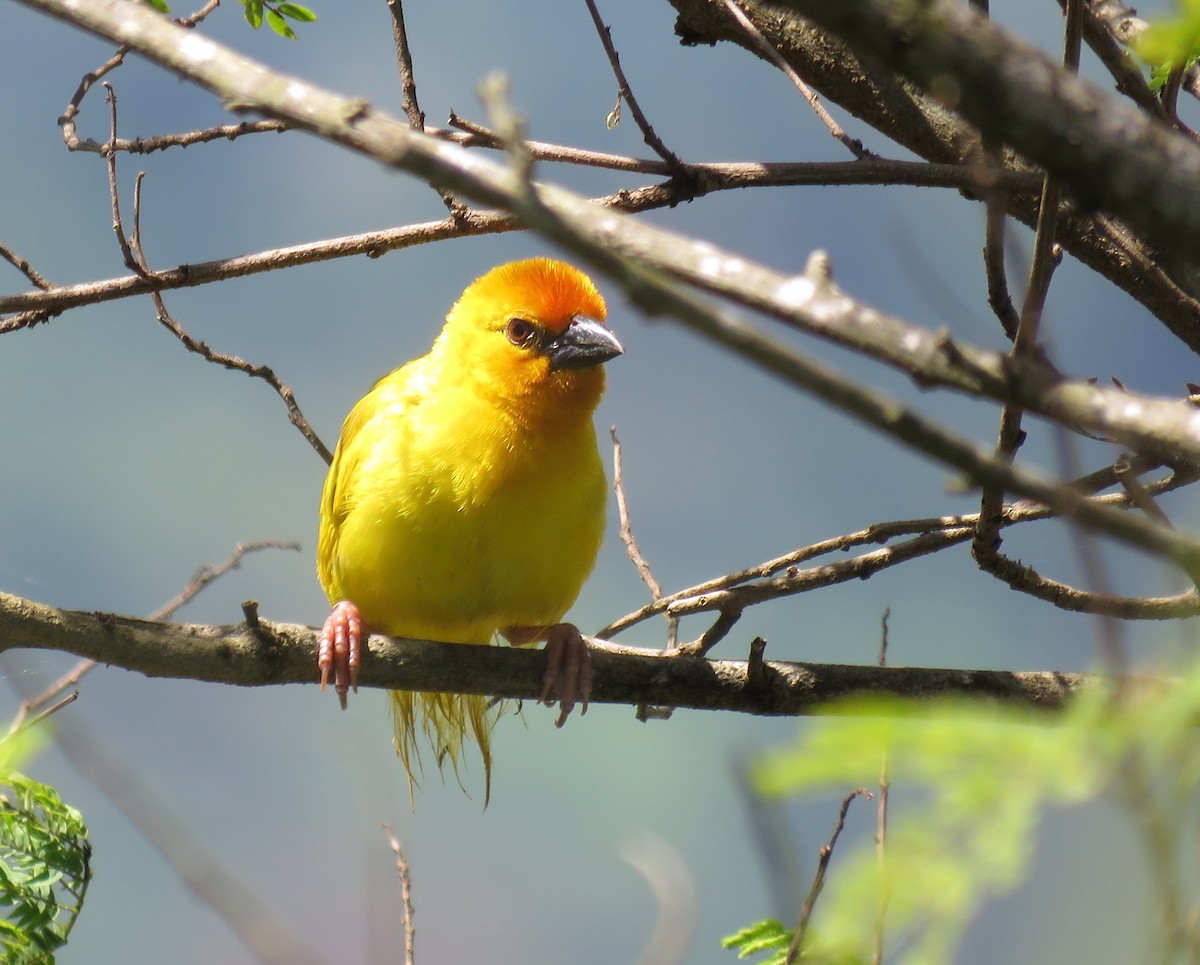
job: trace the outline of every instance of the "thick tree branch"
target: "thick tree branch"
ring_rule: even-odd
[[[1175,169],[1172,151],[1148,150],[1143,140],[1124,142],[1125,136],[1153,128],[1156,148],[1185,141],[1116,97],[1087,84],[1068,88],[1086,93],[1080,101],[1058,101],[1057,79],[1068,76],[1043,54],[995,27],[990,28],[1003,43],[970,46],[952,64],[937,46],[941,37],[947,46],[961,42],[957,23],[983,20],[960,4],[951,23],[939,12],[955,4],[840,3],[740,0],[739,5],[794,69],[818,91],[923,158],[942,163],[963,163],[978,156],[980,134],[934,98],[955,94],[953,107],[973,124],[982,115],[1000,142],[1020,151],[1024,158],[1009,153],[1005,163],[1025,167],[1045,154],[1037,122],[1056,133],[1050,144],[1061,145],[1068,131],[1089,131],[1075,143],[1076,153],[1124,147],[1125,172],[1137,172],[1127,184],[1139,192],[1155,182],[1162,185],[1157,204],[1146,210],[1130,195],[1116,213],[1137,212],[1143,223],[1155,220],[1155,210],[1182,204],[1158,173]],[[1200,351],[1200,289],[1185,259],[1166,259],[1126,228],[1088,210],[1067,212],[1060,227],[1060,239],[1069,252],[1145,305],[1194,351]],[[669,0],[680,14],[676,29],[684,44],[737,43],[759,57],[761,53],[732,23],[721,0]],[[890,71],[865,68],[862,61],[894,63],[875,56],[875,48],[888,46],[896,60],[906,57],[927,74],[926,80],[899,70],[917,84],[898,79]],[[1008,212],[1032,228],[1037,218],[1037,200],[1019,194],[1003,199]],[[968,113],[962,101],[960,69],[977,74],[993,72],[988,85],[973,84],[978,110]],[[1089,187],[1098,162],[1089,168],[1076,192],[1089,203],[1107,206]],[[884,16],[891,11],[898,20],[905,9],[913,18],[897,30]],[[1188,182],[1191,174],[1179,168],[1169,184]],[[917,11],[928,11],[936,26],[920,20]],[[1009,126],[1021,127],[1023,137],[1010,137]],[[1182,149],[1194,159],[1198,154],[1193,145]],[[818,25],[854,43],[844,44]],[[1149,232],[1162,247],[1163,232]],[[1097,142],[1092,134],[1099,129],[1105,135]],[[1086,117],[1086,127],[1069,127]],[[1047,104],[1054,107],[1049,115],[1040,113]],[[1198,192],[1194,181],[1186,197]]]
[[[597,644],[592,703],[647,704],[780,716],[811,714],[830,702],[855,695],[898,696],[925,699],[945,695],[989,699],[1047,709],[1059,709],[1065,700],[1085,687],[1102,685],[1103,677],[1078,674],[827,665],[766,661],[753,678],[745,661],[713,660]],[[299,625],[267,623],[215,626],[160,623],[106,613],[62,610],[0,592],[0,639],[3,649],[26,648],[67,652],[153,677],[182,678],[246,686],[316,683],[317,630]],[[539,651],[372,637],[359,681],[359,686],[466,693],[535,701],[541,692],[545,657]]]
[[[996,137],[1064,181],[1082,203],[1115,213],[1163,247],[1194,249],[1200,239],[1200,146],[1086,80],[1070,74],[1045,53],[964,5],[945,0],[848,0],[833,5],[820,0],[778,0],[841,37],[856,54],[895,71],[935,95],[981,131]]]

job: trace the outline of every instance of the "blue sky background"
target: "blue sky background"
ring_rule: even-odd
[[[796,915],[773,905],[734,769],[748,753],[792,738],[803,723],[680,710],[668,723],[637,724],[631,708],[598,706],[556,732],[551,711],[534,707],[499,726],[491,807],[430,774],[410,810],[403,772],[392,752],[384,694],[363,692],[345,714],[312,687],[247,689],[155,680],[104,668],[89,675],[70,714],[125,753],[219,859],[328,961],[397,960],[400,906],[382,821],[394,824],[410,855],[421,962],[634,962],[656,914],[647,885],[618,857],[622,845],[648,831],[679,851],[697,890],[699,926],[689,963],[732,962],[718,938],[766,914]],[[176,594],[201,563],[222,561],[240,541],[269,537],[302,542],[302,552],[256,555],[179,615],[194,622],[235,623],[248,596],[272,619],[320,623],[327,607],[312,566],[322,466],[265,385],[200,361],[158,326],[148,298],[84,308],[0,341],[0,589],[64,607],[146,614]],[[651,324],[600,278],[626,356],[612,364],[598,427],[618,426],[636,535],[662,584],[672,590],[877,521],[974,511],[976,498],[952,493],[948,474],[662,320]],[[554,251],[533,235],[515,233],[334,262],[166,295],[168,308],[198,339],[276,370],[331,448],[344,413],[380,374],[425,350],[460,289],[496,262]],[[948,191],[895,188],[800,188],[729,192],[644,217],[786,271],[799,271],[813,248],[828,250],[840,285],[869,304],[978,345],[1004,346],[983,296],[981,208]],[[135,171],[144,170],[143,234],[150,261],[164,267],[439,218],[445,210],[429,188],[302,134],[260,136],[119,161],[127,215]],[[976,570],[965,547],[858,582],[750,611],[716,655],[740,659],[756,634],[776,659],[873,662],[883,608],[890,607],[894,664],[1076,670],[1094,663],[1094,627],[1014,593]],[[111,229],[104,162],[63,148],[56,122],[82,75],[108,58],[111,47],[9,2],[0,5],[1,238],[56,283],[125,275]],[[513,100],[536,139],[647,156],[635,125],[604,126],[617,90],[584,5],[541,1],[521,5],[450,2],[407,10],[421,103],[433,125],[450,111],[483,120],[474,88],[493,69],[510,74]],[[686,160],[845,160],[846,156],[783,77],[737,48],[679,48],[668,4],[604,4],[633,89],[664,140]],[[1144,911],[1135,842],[1112,804],[1050,818],[1038,843],[1034,882],[992,906],[970,932],[963,961],[1133,961]],[[53,750],[27,768],[82,809],[94,832],[96,881],[63,962],[249,962],[225,926],[196,902],[132,826]],[[1196,376],[1195,358],[1127,297],[1067,258],[1052,288],[1046,327],[1056,363],[1073,375],[1118,376],[1130,389],[1175,396]],[[319,4],[320,21],[291,43],[244,26],[236,3],[220,9],[203,30],[264,62],[399,113],[400,97],[387,7],[377,4]],[[212,97],[132,58],[115,75],[123,136],[146,136],[227,122]],[[897,375],[805,338],[803,347],[990,445],[998,415],[992,406],[915,390]],[[572,615],[586,631],[640,606],[646,595],[616,538],[615,509],[606,548]],[[1007,535],[1005,548],[1049,575],[1078,579],[1064,529],[1046,523]],[[790,805],[785,815],[807,875],[834,821],[836,796]],[[1108,553],[1121,592],[1175,590],[1173,577],[1142,557]],[[4,673],[39,691],[75,662],[67,657],[15,653]],[[593,195],[644,182],[615,174],[541,166],[539,176]],[[1128,626],[1132,654],[1145,661],[1191,637],[1191,626]],[[1018,4],[1004,14],[1032,36],[1058,36],[1054,6]],[[1052,471],[1058,460],[1049,433],[1034,423],[1023,456]],[[99,90],[80,115],[81,133],[102,140],[109,122]],[[833,107],[848,132],[890,157],[901,153]],[[872,808],[853,811],[847,840],[872,833]],[[1167,501],[1178,525],[1196,524],[1193,498]],[[663,626],[645,623],[622,639],[659,646]],[[0,265],[0,291],[24,291],[24,278]],[[1114,455],[1097,444],[1086,450],[1089,468]],[[16,698],[0,691],[0,719],[16,709]]]

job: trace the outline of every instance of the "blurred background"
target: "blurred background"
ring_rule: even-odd
[[[556,732],[553,712],[532,706],[497,729],[491,806],[482,810],[482,769],[472,760],[463,775],[471,796],[430,770],[413,806],[392,746],[384,693],[362,692],[346,713],[313,686],[251,689],[155,680],[100,667],[65,713],[121,751],[208,849],[305,943],[329,961],[399,961],[400,907],[393,857],[380,824],[390,821],[408,852],[414,885],[418,962],[636,962],[658,914],[649,886],[622,858],[623,849],[666,846],[687,869],[699,919],[689,963],[731,962],[718,939],[768,914],[793,922],[798,910],[771,888],[754,815],[736,775],[755,750],[793,739],[803,722],[678,710],[668,722],[637,723],[631,707],[597,706]],[[268,619],[319,624],[327,607],[314,573],[315,520],[324,467],[266,385],[201,361],[159,326],[148,297],[84,308],[0,341],[0,589],[62,607],[146,615],[177,593],[202,563],[219,563],[246,539],[299,540],[301,551],[255,554],[176,617],[190,622],[234,623],[251,596]],[[662,320],[651,324],[600,278],[626,356],[609,366],[609,390],[596,419],[602,442],[618,427],[634,532],[668,592],[879,521],[975,511],[948,474]],[[276,370],[331,449],[344,414],[379,375],[426,350],[462,287],[497,262],[554,251],[532,234],[512,233],[323,264],[166,294],[167,308],[199,340]],[[944,326],[962,340],[1003,350],[1003,334],[984,301],[982,208],[947,190],[869,187],[732,191],[643,217],[786,271],[799,271],[813,248],[828,250],[840,285],[857,297],[932,330]],[[430,188],[302,134],[269,134],[118,161],[127,218],[135,172],[145,169],[141,228],[151,264],[167,267],[445,217]],[[857,582],[749,611],[715,655],[741,660],[757,634],[775,659],[873,663],[884,607],[891,607],[891,663],[1005,669],[1085,669],[1096,664],[1094,625],[1016,594],[978,571],[964,547]],[[1,239],[56,284],[126,275],[111,228],[106,169],[98,155],[68,153],[55,123],[83,75],[111,56],[112,47],[12,3],[0,4]],[[435,126],[451,111],[486,123],[474,90],[489,71],[505,71],[533,139],[649,157],[632,119],[607,129],[617,87],[583,3],[413,3],[406,12],[421,105]],[[784,76],[737,48],[680,48],[668,3],[601,5],[634,92],[664,141],[685,160],[848,160]],[[1134,961],[1146,912],[1135,844],[1112,804],[1051,816],[1038,842],[1034,881],[991,905],[969,933],[962,961]],[[25,767],[82,810],[93,832],[95,876],[84,913],[60,962],[246,962],[251,956],[100,793],[52,748]],[[1124,294],[1067,258],[1052,285],[1046,325],[1053,360],[1069,374],[1119,380],[1135,391],[1177,396],[1197,374],[1194,357]],[[293,42],[245,26],[237,3],[218,9],[202,30],[266,64],[401,113],[389,10],[381,3],[316,5],[320,20]],[[122,137],[147,136],[228,122],[211,96],[133,58],[114,74]],[[998,410],[945,394],[921,394],[896,374],[805,338],[802,347],[991,447]],[[648,598],[617,537],[614,507],[602,558],[571,616],[586,632],[638,607]],[[785,807],[771,851],[797,860],[805,889],[841,794]],[[1080,579],[1064,528],[1043,524],[1006,532],[1005,549],[1050,576]],[[1119,593],[1174,591],[1175,578],[1141,556],[1106,552]],[[1125,627],[1132,656],[1151,668],[1191,637],[1191,624]],[[1061,35],[1057,6],[1017,1],[992,13],[1050,49]],[[68,656],[15,653],[6,665],[8,682],[38,692],[75,664]],[[543,164],[537,175],[594,196],[653,180]],[[1053,473],[1060,459],[1049,432],[1033,423],[1023,457]],[[85,101],[79,133],[102,140],[109,130],[102,90]],[[848,132],[887,157],[902,153],[831,107]],[[647,622],[618,639],[637,646],[661,646],[664,624]],[[846,843],[874,832],[874,806],[852,809]],[[1014,225],[1013,281],[1019,295],[1030,235]],[[1195,501],[1185,496],[1164,502],[1178,526],[1195,526]],[[0,264],[0,292],[25,291],[26,279]],[[1080,450],[1090,470],[1116,454],[1099,444]],[[18,697],[0,687],[0,718],[16,712]],[[894,787],[892,808],[920,807]]]

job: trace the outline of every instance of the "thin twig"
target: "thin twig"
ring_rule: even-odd
[[[413,908],[411,898],[411,878],[408,863],[399,840],[390,824],[384,823],[383,827],[390,846],[396,857],[396,868],[401,890],[402,917],[404,940],[404,965],[415,965],[415,933]]]
[[[117,173],[116,151],[106,148],[103,154],[107,163],[111,210],[112,214],[112,226],[126,267],[137,274],[144,275],[150,274],[136,257],[125,233],[122,221]],[[106,93],[106,99],[110,107],[111,128],[110,143],[117,138],[117,101],[114,89],[109,83],[103,82]]]
[[[412,59],[405,26],[402,0],[387,0],[387,5],[392,17],[393,36],[397,57],[397,63],[401,79],[402,99],[402,107],[409,120],[410,127],[419,131],[425,131],[425,115],[419,106]]]
[[[18,255],[11,249],[0,242],[0,257],[9,263],[20,272],[33,284],[41,290],[50,290],[54,286],[26,260]]]
[[[785,965],[794,965],[800,953],[816,902],[823,888],[828,866],[838,839],[843,829],[849,808],[855,798],[862,796],[869,800],[873,795],[865,788],[858,788],[851,792],[843,799],[833,831],[827,843],[822,846],[819,852],[817,867],[811,887],[802,907],[794,938],[785,958]]]
[[[979,514],[877,523],[864,529],[802,547],[780,557],[669,594],[622,617],[594,634],[603,640],[664,612],[691,613],[718,610],[736,601],[722,595],[725,591],[741,590],[743,606],[777,596],[790,595],[841,582],[869,577],[878,571],[920,555],[929,555],[969,540],[977,533]],[[1111,613],[1125,619],[1167,619],[1200,613],[1200,597],[1193,590],[1174,597],[1133,598],[1105,596],[1081,591],[1038,574],[1034,569],[1004,558],[991,573],[1018,589],[1072,612]],[[798,564],[823,555],[869,544],[886,543],[900,536],[914,536],[889,548],[820,567],[800,571]],[[1006,504],[999,523],[1002,527],[1055,517],[1047,508],[1026,502]],[[1088,492],[1116,481],[1110,469],[1077,481],[1079,491]],[[1185,486],[1188,480],[1172,476],[1149,485],[1146,490],[1153,495]],[[1107,505],[1130,506],[1130,499],[1125,493],[1094,497]]]
[[[169,312],[159,291],[153,289],[149,294],[155,306],[157,320],[177,337],[188,350],[199,355],[208,361],[262,380],[272,387],[284,403],[289,419],[327,465],[332,462],[332,455],[302,412],[291,388],[283,383],[269,366],[252,364],[239,357],[220,352],[191,336],[181,324]],[[128,250],[138,272],[148,277],[153,274],[149,267],[142,244],[140,225],[142,174],[135,181],[134,202],[134,222],[133,243],[123,245],[122,251]],[[116,198],[115,168],[110,155],[111,187],[113,192],[114,226],[120,240],[125,238],[120,226]]]
[[[385,253],[452,238],[526,230],[516,217],[501,211],[474,211],[464,220],[449,219],[333,238],[212,261],[191,263],[157,271],[151,280],[134,275],[13,295],[0,295],[0,312],[55,312],[147,293],[208,284],[265,272],[346,257],[378,257]],[[967,190],[978,184],[978,173],[967,165],[884,160],[856,162],[818,162],[712,163],[695,165],[700,180],[678,180],[619,191],[592,200],[597,207],[634,213],[674,206],[714,191],[770,186],[900,184]],[[525,141],[525,145],[535,160],[563,161],[621,170],[666,173],[664,163]],[[1036,189],[1036,179],[1026,174],[1006,174],[1002,182],[1010,192]],[[30,325],[16,317],[0,321],[0,334]],[[459,140],[498,149],[499,137],[489,129],[486,141]],[[471,137],[449,131],[451,139]]]
[[[1200,140],[1200,134],[1182,120],[1178,112],[1178,97],[1185,78],[1191,68],[1185,63],[1181,63],[1173,67],[1169,73],[1166,81],[1160,91],[1160,100],[1168,119],[1177,130],[1194,140]]]
[[[1148,516],[1161,524],[1170,527],[1174,526],[1165,512],[1154,500],[1153,494],[1138,478],[1136,469],[1124,454],[1114,462],[1114,474],[1128,495],[1132,503]]]
[[[231,570],[239,568],[243,559],[247,554],[269,548],[299,551],[300,543],[266,539],[238,544],[232,554],[225,560],[217,565],[203,564],[197,571],[190,582],[172,599],[147,616],[148,621],[166,621],[213,582]],[[14,719],[10,732],[27,725],[28,715],[45,705],[64,691],[77,685],[81,678],[97,665],[97,660],[85,658],[42,692],[22,702]]]
[[[705,655],[724,639],[740,619],[743,613],[743,607],[736,604],[720,607],[717,620],[705,630],[701,637],[694,642],[678,648],[683,653],[690,655]]]
[[[986,215],[984,261],[988,301],[1010,341],[1015,339],[1019,320],[1010,295],[1005,258],[1008,197],[999,187],[992,185],[985,192]],[[1002,142],[993,135],[985,133],[981,137],[980,146],[983,164],[990,176],[1004,169]],[[989,16],[988,0],[972,0],[972,4],[984,17]]]
[[[502,149],[508,157],[518,190],[523,200],[543,208],[532,175],[535,158],[528,149],[525,138],[526,128],[525,118],[516,112],[511,103],[509,78],[503,73],[491,73],[478,85],[478,94],[497,131]]]
[[[101,154],[104,148],[102,143],[90,140],[83,142],[77,137],[75,119],[80,110],[83,100],[94,84],[122,64],[125,56],[131,48],[123,44],[105,63],[95,70],[84,75],[58,121],[67,149],[73,151],[83,148]]]
[[[425,115],[419,105],[412,57],[404,19],[403,0],[387,0],[387,5],[392,15],[393,37],[402,89],[402,107],[413,130],[425,132]],[[453,217],[460,218],[466,214],[467,206],[449,191],[442,189],[435,189]]]
[[[42,291],[50,291],[55,287],[25,259],[0,242],[0,256],[20,272],[34,285]],[[0,323],[0,332],[30,328],[49,321],[56,313],[48,311],[23,312]]]
[[[79,691],[75,690],[44,709],[32,717],[28,717],[19,712],[14,718],[4,738],[0,739],[0,744],[22,731],[31,728],[78,699]],[[25,702],[21,706],[21,710],[24,710]]]
[[[690,178],[692,173],[688,165],[666,146],[653,128],[634,95],[619,61],[619,55],[612,41],[610,28],[605,25],[593,0],[585,0],[597,32],[618,84],[618,103],[622,100],[627,103],[647,145],[665,161],[675,175]]]
[[[890,788],[888,752],[886,748],[882,751],[876,814],[876,851],[880,872],[881,887],[873,938],[872,965],[881,965],[883,956],[886,914],[890,896],[887,876],[885,868],[889,794]],[[885,607],[881,619],[880,646],[877,663],[881,668],[886,666],[889,646],[889,630],[890,608]]]
[[[76,139],[70,146],[72,151],[103,154],[108,151],[142,155],[217,141],[233,141],[248,135],[264,133],[281,133],[293,129],[293,125],[280,121],[264,119],[233,124],[218,125],[209,128],[130,139],[120,138],[103,143],[90,139]]]
[[[1062,189],[1059,179],[1047,174],[1044,179],[1025,298],[1017,322],[1011,354],[1014,360],[1029,356],[1038,350],[1038,336],[1052,274],[1057,264],[1055,240]],[[1012,562],[1000,553],[999,519],[1005,493],[997,486],[988,486],[983,489],[978,530],[972,546],[973,555],[982,569],[992,571]],[[1022,426],[1023,408],[1010,402],[1002,409],[996,457],[1012,462],[1025,436]],[[1067,0],[1064,67],[1073,73],[1078,71],[1082,28],[1082,0]]]
[[[615,426],[610,426],[610,433],[613,444],[613,486],[616,498],[620,523],[619,532],[628,557],[638,571],[640,578],[650,591],[652,602],[657,602],[663,595],[661,587],[639,547],[633,533],[624,486],[622,455],[622,450]],[[671,715],[671,708],[646,705],[639,705],[636,712],[637,720],[666,719]],[[674,650],[678,644],[678,619],[667,614],[667,650]]]
[[[1056,262],[1054,255],[1054,235],[1057,222],[1057,208],[1061,192],[1058,181],[1047,174],[1044,183],[1026,294],[1018,319],[1011,356],[1018,359],[1036,352],[1038,333],[1050,282]],[[981,567],[989,571],[999,563],[1000,553],[999,520],[1005,493],[997,486],[984,487],[981,500],[980,523],[972,547],[975,558]],[[1025,435],[1022,425],[1023,408],[1010,402],[1002,409],[996,457],[1012,463]]]
[[[761,51],[785,74],[805,99],[830,134],[841,143],[859,160],[875,156],[866,149],[859,139],[850,137],[826,109],[818,96],[803,80],[792,66],[768,40],[733,0],[723,0],[724,6]]]
[[[1019,318],[1010,296],[1005,259],[1007,218],[1003,196],[993,190],[987,197],[984,262],[989,304],[1000,322],[1007,337],[1015,340]]]
[[[111,57],[95,70],[84,75],[58,121],[65,144],[70,151],[89,151],[103,154],[106,149],[137,151],[135,145],[143,142],[118,142],[114,136],[108,144],[78,137],[75,120],[81,109],[83,101],[95,83],[122,64],[131,47],[122,44]],[[208,0],[202,8],[188,17],[176,19],[178,25],[185,28],[192,28],[207,17],[219,4],[220,0]],[[213,137],[195,138],[191,135],[180,135],[178,143],[182,146],[202,140],[209,140]],[[147,147],[143,150],[156,150],[169,145],[163,143],[161,146]],[[276,124],[272,121],[264,123]]]
[[[611,426],[610,433],[613,444],[613,486],[616,498],[620,524],[619,528],[620,536],[628,557],[637,569],[640,577],[650,592],[652,601],[656,602],[662,599],[663,594],[661,586],[653,574],[651,567],[639,548],[633,533],[624,486],[623,473],[622,448],[615,426]],[[677,644],[678,620],[668,616],[668,649],[674,648]]]
[[[75,687],[82,677],[97,665],[97,660],[86,658],[81,660],[66,674],[56,680],[42,692],[21,702],[10,726],[9,734],[26,727],[31,714],[58,698],[65,691]]]
[[[178,595],[149,615],[147,619],[158,621],[168,620],[183,606],[187,604],[212,583],[230,571],[239,568],[246,555],[267,549],[275,549],[291,551],[298,551],[302,548],[298,542],[268,539],[239,543],[232,554],[219,564],[204,564],[199,567],[189,583]]]

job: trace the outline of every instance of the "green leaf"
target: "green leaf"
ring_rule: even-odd
[[[758,965],[777,965],[785,960],[787,951],[793,939],[793,933],[775,919],[765,919],[722,939],[722,947],[737,950],[739,959],[771,951],[770,956],[758,963]]]
[[[1178,68],[1189,69],[1200,57],[1200,5],[1193,0],[1176,3],[1177,16],[1153,20],[1132,42],[1133,49],[1151,69],[1150,84],[1156,89],[1161,88],[1174,70]]]
[[[297,4],[289,3],[283,3],[276,8],[282,16],[289,18],[298,22],[316,22],[317,16],[311,9]]]
[[[280,36],[289,39],[296,39],[296,35],[293,30],[279,13],[271,9],[267,9],[266,14],[266,18],[269,25],[274,32]]]
[[[163,0],[143,0],[149,5],[161,13],[166,14],[170,14],[170,6]]]
[[[0,771],[0,908],[5,916],[0,922],[0,961],[7,965],[30,965],[35,962],[53,964],[55,950],[63,946],[80,912],[90,877],[90,848],[86,827],[78,811],[64,804],[54,788],[35,781],[7,767]]]
[[[261,27],[263,18],[263,3],[259,0],[243,0],[244,8],[244,16],[247,22],[255,31]]]

